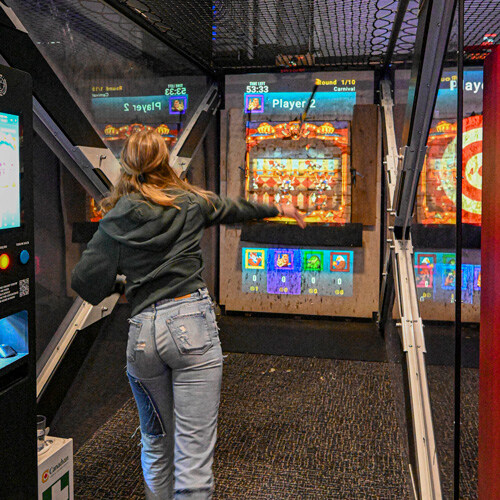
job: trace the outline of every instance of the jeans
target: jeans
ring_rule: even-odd
[[[127,373],[139,412],[142,444],[141,457],[147,499],[205,500],[211,498],[214,484],[212,470],[222,374],[222,354],[213,305],[206,289],[202,289],[185,298],[160,301],[131,318],[127,349]]]

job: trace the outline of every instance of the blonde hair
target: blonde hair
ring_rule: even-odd
[[[179,178],[169,164],[169,156],[168,149],[164,140],[157,132],[150,130],[145,130],[132,134],[126,141],[122,151],[120,161],[122,169],[121,175],[118,181],[111,191],[110,195],[102,200],[100,204],[103,211],[107,212],[113,208],[121,197],[133,193],[140,193],[145,200],[159,205],[179,207],[175,205],[175,200],[179,195],[178,190],[194,193],[209,201],[212,193],[191,185],[187,182]],[[177,192],[168,193],[174,188]]]

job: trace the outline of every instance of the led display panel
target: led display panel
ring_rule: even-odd
[[[443,302],[454,303],[455,298],[456,262],[456,257],[455,253],[438,252],[415,252],[414,261],[416,284],[418,297],[421,302],[428,301]],[[472,304],[480,304],[481,277],[481,266],[477,264],[464,263],[462,266],[462,280],[461,293],[463,303]]]
[[[6,113],[0,113],[0,229],[6,229],[20,227],[21,222],[20,195],[20,131],[19,116]]]
[[[456,71],[444,71],[442,76],[435,107],[434,117],[428,139],[428,150],[422,170],[417,197],[417,221],[423,224],[456,224],[456,169],[457,126],[456,119],[457,80]],[[482,108],[483,76],[482,69],[472,69],[464,71],[464,102],[462,170],[463,181],[462,208],[462,222],[479,226],[481,222],[482,178],[482,133],[483,129]]]
[[[242,291],[246,293],[260,293],[292,295],[326,295],[342,297],[350,297],[353,293],[353,262],[354,252],[350,250],[335,250],[287,248],[256,248],[242,247]]]

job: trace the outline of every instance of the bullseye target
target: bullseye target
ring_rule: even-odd
[[[423,194],[419,213],[423,214],[420,218],[424,224],[431,224],[456,223],[456,149],[457,145],[456,134],[456,125],[441,121],[430,133],[429,142],[429,150],[421,180],[421,190]],[[476,225],[481,225],[482,175],[482,115],[476,115],[463,119],[462,170],[462,214],[463,222]]]
[[[482,194],[482,115],[466,118],[464,122],[463,147],[463,184],[462,182],[464,222],[474,224],[481,224]]]

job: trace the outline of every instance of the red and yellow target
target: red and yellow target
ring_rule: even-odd
[[[482,115],[477,115],[463,119],[462,169],[462,174],[463,178],[462,187],[462,217],[464,223],[480,225],[481,223],[482,177]],[[445,155],[449,157],[453,156],[457,146],[456,135],[445,150]],[[453,192],[447,192],[447,194],[453,201],[456,205],[456,179],[453,188]],[[450,184],[446,184],[442,187],[446,188]]]
[[[429,224],[454,224],[456,220],[456,150],[457,146],[456,133],[456,125],[442,121],[435,128],[431,130],[428,143],[429,149],[425,162],[420,182],[420,193],[418,210],[420,223]],[[463,119],[462,170],[462,218],[464,223],[481,225],[482,177],[482,115],[476,115]]]

